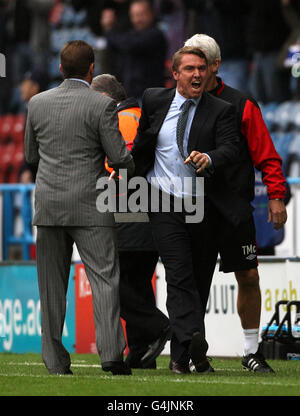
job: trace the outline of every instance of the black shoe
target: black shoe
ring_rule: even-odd
[[[142,368],[145,368],[157,358],[163,350],[166,343],[170,338],[171,334],[171,330],[169,326],[165,328],[160,337],[154,341],[154,342],[149,345],[147,350],[143,357],[141,359]]]
[[[156,363],[155,359],[146,366],[145,367],[141,361],[141,358],[145,355],[148,350],[149,346],[144,344],[145,345],[130,345],[128,354],[125,360],[125,363],[131,368],[144,369],[142,368],[152,369],[156,369]]]
[[[111,371],[113,375],[130,375],[132,374],[131,369],[125,362],[121,361],[113,361],[111,362],[106,362],[102,363],[102,370],[106,372],[107,372]]]
[[[189,366],[191,372],[206,373],[215,372],[215,371],[212,366],[211,367],[209,360],[210,362],[211,358],[207,357],[206,358],[202,363],[198,363],[197,368],[196,370],[196,366],[191,362],[193,361],[190,361]]]
[[[189,364],[187,363],[185,364],[176,362],[171,360],[169,364],[169,369],[173,372],[177,374],[190,374]]]
[[[274,371],[267,363],[264,358],[263,354],[257,351],[255,354],[250,354],[242,357],[242,365],[244,369],[247,369],[255,372],[266,373],[274,373]]]
[[[144,368],[151,369],[156,369],[156,361],[154,360],[151,362],[146,366],[141,362],[141,359],[147,351],[148,347],[144,349],[142,353],[137,353],[136,350],[131,347],[130,346],[130,350],[125,360],[125,362],[130,368],[141,369],[146,369]],[[133,350],[134,352],[131,351]]]
[[[192,362],[193,363],[195,367],[195,371],[202,373],[205,372],[212,372],[214,371],[212,367],[210,365],[206,356],[206,353],[208,349],[208,344],[204,337],[200,332],[196,332],[195,334],[194,332],[189,348],[189,352]]]

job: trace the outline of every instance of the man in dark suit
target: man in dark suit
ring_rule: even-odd
[[[173,58],[173,75],[178,84],[176,89],[155,88],[146,90],[143,97],[141,121],[132,151],[136,168],[136,175],[146,176],[150,184],[151,198],[155,182],[159,189],[159,208],[155,210],[150,208],[149,216],[159,253],[165,268],[167,285],[167,305],[172,331],[170,369],[176,373],[189,373],[189,359],[193,362],[197,371],[201,373],[213,370],[206,357],[208,346],[205,336],[204,317],[204,307],[209,291],[211,281],[202,279],[201,270],[197,266],[199,260],[209,255],[209,244],[203,249],[203,241],[212,230],[214,217],[218,211],[235,225],[251,214],[251,206],[237,194],[232,183],[226,180],[226,166],[236,163],[239,157],[239,139],[235,114],[233,106],[204,92],[207,76],[207,59],[199,49],[185,47],[176,52]],[[185,208],[178,212],[178,201],[185,201],[188,197],[197,204],[200,200],[197,189],[197,183],[201,176],[205,176],[204,218],[202,222],[188,222]],[[166,188],[167,181],[178,183],[178,179],[185,184],[186,179],[190,180],[190,188]],[[164,199],[166,195],[171,199],[168,213],[163,207]]]

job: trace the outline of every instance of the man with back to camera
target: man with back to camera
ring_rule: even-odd
[[[156,368],[155,358],[160,354],[170,336],[169,319],[157,308],[152,285],[152,279],[158,260],[158,253],[154,243],[149,222],[144,222],[146,213],[134,214],[136,220],[132,221],[132,213],[118,214],[123,216],[122,221],[117,224],[117,240],[120,268],[120,296],[121,316],[126,322],[126,331],[129,350],[126,361],[131,368]],[[114,99],[117,103],[119,122],[119,128],[129,150],[131,150],[135,138],[141,114],[141,110],[135,98],[127,96],[125,89],[112,74],[102,74],[95,77],[92,82],[91,88]],[[108,165],[107,170],[111,171]]]
[[[273,221],[275,230],[283,227],[287,219],[287,215],[284,200],[286,190],[285,185],[285,180],[281,166],[281,159],[276,150],[264,122],[258,105],[254,99],[225,84],[217,75],[221,60],[220,48],[214,39],[204,34],[196,34],[185,42],[185,46],[197,47],[206,54],[208,61],[209,78],[206,87],[206,91],[234,105],[238,118],[241,141],[241,153],[240,164],[232,166],[228,179],[235,183],[239,194],[251,202],[254,197],[254,167],[261,171],[264,185],[266,185],[269,198],[268,213],[268,222]],[[237,307],[244,333],[244,354],[242,360],[242,366],[256,372],[273,372],[272,368],[267,364],[264,357],[258,350],[258,342],[261,308],[261,296],[257,263],[257,251],[254,221],[252,215],[248,221],[236,227],[223,219],[216,224],[215,231],[217,246],[209,252],[206,264],[206,273],[212,276],[219,251],[221,259],[220,269],[225,273],[234,271],[238,285],[238,294]],[[252,247],[252,256],[242,247]]]
[[[75,242],[84,265],[92,290],[97,349],[101,359],[102,369],[117,374],[130,375],[132,370],[123,362],[123,354],[126,344],[120,320],[119,293],[119,266],[115,238],[113,212],[99,213],[96,207],[96,201],[99,194],[96,189],[97,179],[106,175],[104,162],[106,155],[114,169],[127,169],[129,177],[133,172],[134,164],[119,131],[116,105],[114,101],[91,90],[90,85],[94,72],[94,50],[88,43],[79,40],[65,43],[60,55],[60,69],[64,77],[62,84],[58,87],[34,96],[29,102],[25,136],[25,154],[27,162],[38,166],[36,181],[34,226],[37,225],[37,264],[42,323],[42,354],[43,360],[50,374],[72,374],[70,367],[70,356],[62,344],[62,332],[66,309],[66,299],[73,244]]]
[[[198,265],[202,257],[203,243],[212,244],[208,237],[212,231],[214,218],[220,213],[235,224],[245,221],[252,213],[250,204],[238,195],[224,176],[223,171],[227,165],[235,164],[239,157],[239,140],[234,109],[232,105],[216,98],[204,91],[207,79],[207,58],[198,48],[182,48],[174,54],[172,68],[177,85],[175,89],[151,88],[146,90],[143,97],[142,114],[138,131],[132,150],[136,168],[135,174],[146,177],[149,183],[157,183],[159,188],[159,210],[149,210],[149,216],[158,250],[165,268],[167,285],[167,306],[172,330],[170,370],[176,373],[190,373],[189,360],[193,362],[198,373],[214,372],[206,356],[208,346],[205,336],[204,317],[205,305],[202,301],[203,294],[209,293],[211,277],[204,279]],[[204,175],[204,218],[202,222],[188,223],[185,208],[178,212],[175,206],[178,200],[185,198],[185,189],[181,192],[165,188],[166,179],[176,183],[178,178],[183,183],[187,177],[192,183],[189,196],[197,198],[194,188],[198,175]],[[167,192],[171,203],[168,213],[162,208],[163,197]]]

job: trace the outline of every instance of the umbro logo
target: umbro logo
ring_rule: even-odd
[[[247,256],[246,259],[248,260],[252,260],[257,257],[256,256],[255,254],[251,254]]]

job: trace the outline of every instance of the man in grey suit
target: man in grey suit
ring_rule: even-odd
[[[41,306],[42,330],[42,354],[43,360],[50,374],[72,374],[70,367],[70,357],[62,343],[62,333],[66,309],[66,296],[73,244],[75,242],[84,265],[92,290],[97,349],[100,355],[103,371],[110,371],[114,374],[131,374],[131,370],[123,361],[123,354],[126,344],[120,320],[119,291],[119,265],[116,245],[113,213],[109,212],[101,213],[97,211],[96,202],[99,193],[96,189],[97,179],[106,175],[104,162],[107,155],[110,166],[116,170],[127,169],[129,177],[134,172],[134,164],[119,131],[116,105],[113,100],[98,93],[89,88],[94,72],[94,53],[92,47],[84,41],[67,42],[60,54],[60,69],[65,79],[60,86],[34,96],[29,102],[25,138],[25,155],[28,163],[38,165],[35,198],[35,213],[32,225],[37,225],[37,262],[38,278]]]

